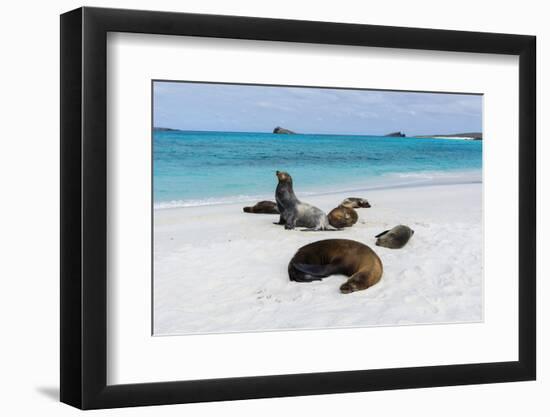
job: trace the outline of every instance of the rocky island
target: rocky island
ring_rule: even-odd
[[[403,137],[407,136],[403,133],[399,131],[395,132],[393,132],[385,135],[385,137]]]
[[[153,130],[158,131],[180,131],[180,129],[169,128],[163,127],[154,127]]]
[[[454,139],[476,140],[482,140],[482,133],[480,132],[469,132],[465,133],[446,134],[428,135],[419,135],[414,137],[421,138],[445,138],[449,139],[456,138]]]
[[[294,134],[296,133],[288,129],[277,126],[277,127],[274,128],[273,133],[276,134]]]

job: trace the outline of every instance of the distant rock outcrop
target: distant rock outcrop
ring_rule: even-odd
[[[153,129],[156,131],[181,131],[178,129],[162,127],[154,127]]]
[[[294,134],[296,133],[288,129],[277,126],[273,131],[274,134]]]
[[[430,135],[420,135],[415,137],[424,138],[462,138],[472,140],[482,140],[482,136],[483,136],[481,132],[469,132],[465,133],[446,134]]]
[[[384,135],[387,137],[403,137],[407,136],[403,133],[399,131],[395,132],[394,132]]]

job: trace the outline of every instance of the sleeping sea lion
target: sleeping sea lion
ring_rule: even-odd
[[[271,201],[260,201],[253,206],[243,207],[243,211],[247,213],[266,214],[279,214],[279,211],[275,202]]]
[[[340,291],[345,294],[366,289],[377,283],[381,278],[383,271],[382,262],[375,252],[366,245],[356,241],[345,239],[328,239],[315,242],[304,246],[299,249],[289,263],[288,270],[290,280],[297,282],[309,282],[321,279],[336,274],[346,275],[350,278],[340,287]]]
[[[329,212],[328,216],[328,220],[330,225],[336,228],[351,227],[357,222],[358,218],[358,214],[353,208],[349,208],[341,205]]]
[[[351,197],[343,200],[340,206],[342,206],[354,209],[357,208],[370,208],[371,206],[368,201],[362,198]]]
[[[402,248],[407,243],[414,233],[414,230],[404,225],[398,225],[391,229],[383,232],[375,236],[377,238],[376,245],[388,248],[397,249]]]
[[[298,200],[294,192],[292,178],[288,173],[284,172],[276,171],[276,175],[279,181],[277,186],[275,195],[277,204],[280,214],[280,219],[278,224],[284,224],[285,229],[293,229],[297,226],[317,230],[329,230],[329,224],[326,214],[318,208]]]

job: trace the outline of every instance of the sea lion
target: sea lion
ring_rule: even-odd
[[[414,233],[414,230],[404,225],[398,225],[391,229],[383,232],[375,236],[377,238],[376,245],[388,248],[397,249],[402,248],[407,243]]]
[[[356,241],[345,239],[328,239],[315,242],[301,247],[292,258],[288,266],[288,273],[291,281],[300,282],[309,282],[321,279],[336,274],[342,274],[350,278],[340,286],[340,291],[345,294],[366,289],[377,283],[382,278],[383,268],[381,260],[373,250],[366,245]]]
[[[243,207],[243,211],[247,213],[266,214],[279,214],[279,211],[275,202],[271,201],[260,201],[253,206]]]
[[[329,212],[328,216],[328,221],[330,225],[336,228],[340,228],[349,227],[353,226],[358,220],[358,215],[356,211],[352,208],[346,207],[341,205]]]
[[[329,224],[326,214],[318,208],[298,200],[294,192],[292,178],[287,172],[276,171],[276,175],[279,181],[277,186],[275,195],[277,204],[280,214],[280,219],[278,224],[284,225],[286,229],[293,229],[297,226],[317,230],[329,230]]]
[[[349,198],[344,199],[340,205],[341,206],[354,209],[359,208],[370,208],[371,206],[368,201],[362,198],[351,197]]]

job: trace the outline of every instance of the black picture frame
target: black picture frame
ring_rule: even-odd
[[[532,36],[304,21],[83,7],[61,15],[61,336],[61,401],[82,409],[90,409],[336,393],[534,380],[536,376],[536,54],[536,38]],[[504,362],[282,375],[119,385],[107,385],[107,308],[107,182],[106,41],[108,32],[121,32],[277,41],[514,55],[519,56],[519,263],[518,277],[519,289],[519,361]]]

